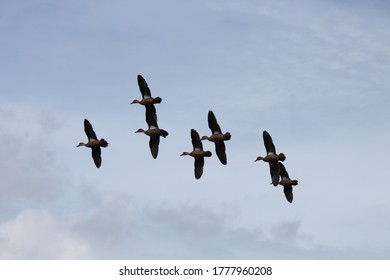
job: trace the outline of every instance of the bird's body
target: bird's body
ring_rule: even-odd
[[[161,99],[160,102],[158,97],[154,98],[146,98],[139,100],[134,100],[130,103],[132,104],[136,104],[137,103],[143,105],[148,105],[152,104],[161,103]]]
[[[231,135],[229,134],[231,133],[224,133],[226,134],[219,133],[215,133],[217,134],[213,134],[210,136],[204,136],[200,139],[203,140],[207,140],[213,142],[217,142],[221,141],[230,140]]]
[[[195,150],[191,152],[183,152],[182,155],[188,155],[194,157],[202,157],[207,156],[205,157],[211,156],[210,152],[201,150]]]
[[[221,163],[225,165],[227,164],[226,148],[224,142],[231,139],[231,135],[229,132],[223,133],[222,132],[220,127],[213,112],[209,110],[208,117],[208,124],[212,134],[211,136],[204,136],[200,139],[203,140],[207,140],[215,143],[215,145],[216,153]]]
[[[89,147],[87,148],[100,147],[102,144],[103,143],[99,140],[93,139],[86,143],[80,142],[78,146],[77,147],[82,146]]]
[[[270,135],[267,131],[263,131],[263,139],[267,154],[267,155],[263,157],[261,156],[257,157],[255,161],[257,161],[261,160],[269,163],[272,182],[273,186],[277,186],[279,182],[279,172],[280,174],[278,162],[280,161],[284,161],[286,157],[283,153],[277,154],[276,151],[273,141]]]
[[[196,179],[200,179],[203,173],[204,161],[204,157],[211,157],[212,153],[209,151],[205,151],[203,150],[203,146],[198,133],[195,129],[191,129],[191,136],[193,148],[193,151],[189,152],[183,152],[180,156],[188,155],[193,157],[194,159],[194,174]]]
[[[263,157],[259,157],[258,156],[257,161],[259,160],[263,160],[262,161],[270,163],[279,161],[279,160],[283,161],[284,159],[283,155],[285,154],[277,154],[279,155],[271,153]]]
[[[152,136],[161,136],[165,137],[169,134],[166,131],[158,128],[152,128],[145,130],[141,128],[142,129],[140,129],[136,131],[137,133],[141,132],[145,134],[145,135]]]
[[[92,152],[92,157],[97,168],[101,167],[101,147],[105,147],[104,148],[108,146],[108,142],[104,139],[103,138],[99,140],[96,135],[90,122],[86,119],[84,119],[84,130],[88,138],[88,142],[86,143],[81,142],[76,146],[78,147],[82,146],[86,147],[91,148]]]

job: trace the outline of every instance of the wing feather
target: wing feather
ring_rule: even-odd
[[[195,150],[203,150],[203,146],[201,141],[200,138],[200,137],[197,131],[193,129],[191,129],[191,136],[193,148]]]
[[[149,129],[152,127],[158,128],[157,120],[157,116],[155,107],[153,104],[149,104],[145,106],[146,112],[145,110],[145,115],[146,121],[149,127]]]
[[[158,153],[159,149],[159,145],[160,139],[159,135],[152,135],[154,136],[150,136],[149,145],[152,156],[154,159],[157,158]]]
[[[227,159],[225,149],[226,151],[225,145],[223,141],[217,141],[219,142],[215,142],[216,152],[217,155],[222,164],[226,165],[227,163]]]
[[[286,198],[289,203],[292,203],[293,199],[293,192],[291,184],[290,186],[284,186],[284,191],[283,189]]]
[[[263,131],[263,136],[264,144],[268,155],[270,153],[276,154],[276,150],[272,139],[270,135],[267,131]]]
[[[281,176],[283,180],[283,178],[287,179],[291,179],[289,177],[289,175],[284,165],[282,164],[284,163],[278,162],[280,172],[280,176]]]
[[[196,179],[200,179],[203,173],[204,161],[204,157],[195,157],[194,160],[194,171],[195,177]]]
[[[222,133],[219,125],[213,112],[210,110],[208,114],[208,124],[210,129],[212,133],[213,134],[218,133]]]
[[[272,181],[272,184],[275,186],[277,186],[279,182],[280,173],[279,166],[276,162],[270,162],[269,164],[270,168],[270,172]]]
[[[138,75],[137,78],[138,83],[139,87],[141,93],[143,98],[150,98],[151,96],[151,92],[145,79],[140,75]]]
[[[91,124],[87,119],[84,119],[84,130],[89,140],[89,141],[95,139],[93,140],[97,140],[97,138],[96,133],[95,133]]]
[[[92,150],[92,157],[97,168],[99,168],[101,165],[102,160],[101,157],[101,148],[99,147],[93,147]]]

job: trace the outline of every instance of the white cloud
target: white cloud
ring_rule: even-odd
[[[110,194],[103,199],[101,204],[95,206],[94,210],[71,215],[57,216],[47,211],[30,209],[24,210],[15,217],[0,224],[0,258],[13,259],[330,259],[387,258],[386,252],[365,251],[353,247],[337,248],[315,244],[310,236],[302,233],[300,222],[283,222],[266,234],[262,229],[230,228],[225,216],[194,205],[188,205],[175,208],[163,206],[137,209],[130,198],[117,194]]]
[[[82,242],[73,236],[64,223],[60,219],[49,212],[44,210],[27,209],[22,211],[13,219],[0,223],[0,259],[75,259],[82,258],[87,259],[91,257],[89,250]]]

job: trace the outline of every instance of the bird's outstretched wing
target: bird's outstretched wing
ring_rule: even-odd
[[[151,96],[151,92],[145,79],[140,75],[138,75],[137,78],[138,83],[139,87],[141,93],[143,98],[150,98]]]
[[[273,153],[271,154],[276,154],[276,150],[272,139],[270,135],[267,131],[263,131],[263,137],[264,143],[267,153],[268,154]]]
[[[154,159],[157,158],[158,153],[159,149],[160,136],[158,135],[152,135],[151,137],[150,135],[149,145],[152,156]]]
[[[292,203],[293,199],[293,195],[292,186],[290,185],[288,186],[284,186],[284,191],[283,189],[286,198],[289,203]]]
[[[194,171],[195,177],[196,179],[200,179],[203,173],[204,161],[204,157],[195,157],[194,160]]]
[[[149,129],[154,128],[158,128],[157,120],[157,116],[155,107],[153,104],[149,104],[145,106],[146,112],[145,110],[145,115],[146,121],[149,127]]]
[[[95,133],[91,124],[87,119],[84,119],[84,130],[89,140],[97,140],[97,138],[96,133]]]
[[[200,138],[200,137],[197,131],[193,129],[191,129],[191,136],[193,148],[195,150],[203,150],[203,146],[201,141]]]
[[[216,152],[217,155],[222,164],[226,165],[227,163],[227,159],[225,149],[226,151],[225,145],[223,141],[217,141],[219,142],[215,142]]]
[[[270,172],[272,183],[275,186],[277,186],[279,182],[280,172],[280,171],[279,167],[278,162],[269,162]]]
[[[102,160],[101,157],[101,148],[99,147],[93,147],[92,150],[92,157],[97,168],[99,168],[101,165]]]
[[[278,162],[280,173],[280,177],[281,175],[282,179],[290,179],[289,176],[289,175],[284,165],[282,164],[284,163]]]
[[[219,125],[213,112],[210,110],[208,113],[208,124],[210,129],[212,133],[213,134],[218,133],[222,133],[221,129]]]

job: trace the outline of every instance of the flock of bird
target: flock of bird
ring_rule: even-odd
[[[224,141],[231,140],[231,135],[229,132],[223,133],[213,112],[209,110],[208,115],[208,124],[211,131],[211,136],[206,136],[200,137],[198,133],[195,129],[191,129],[191,137],[193,148],[192,152],[183,152],[180,156],[188,155],[194,157],[194,174],[196,179],[200,179],[203,173],[204,162],[204,158],[213,156],[211,152],[203,150],[202,140],[214,141],[216,154],[223,165],[227,164],[226,148]],[[159,97],[152,98],[151,92],[145,79],[141,75],[137,75],[137,79],[142,98],[141,100],[133,100],[130,104],[142,104],[145,108],[145,116],[148,127],[147,131],[141,128],[136,131],[136,133],[143,133],[150,137],[149,142],[149,146],[153,159],[157,158],[159,149],[160,136],[164,137],[168,137],[168,132],[158,127],[156,109],[154,104],[161,103],[162,99]],[[293,199],[293,186],[298,185],[298,181],[290,179],[285,167],[282,162],[287,158],[283,153],[277,154],[273,141],[270,135],[267,131],[263,131],[263,139],[267,154],[264,157],[260,156],[256,158],[255,162],[260,160],[269,163],[272,184],[275,186],[282,185],[284,189],[285,196],[288,202],[292,203]],[[92,157],[97,168],[101,167],[101,147],[108,147],[108,142],[102,138],[99,140],[95,133],[91,124],[86,118],[84,121],[84,130],[88,138],[88,143],[80,142],[77,147],[82,146],[91,148],[92,153]]]

